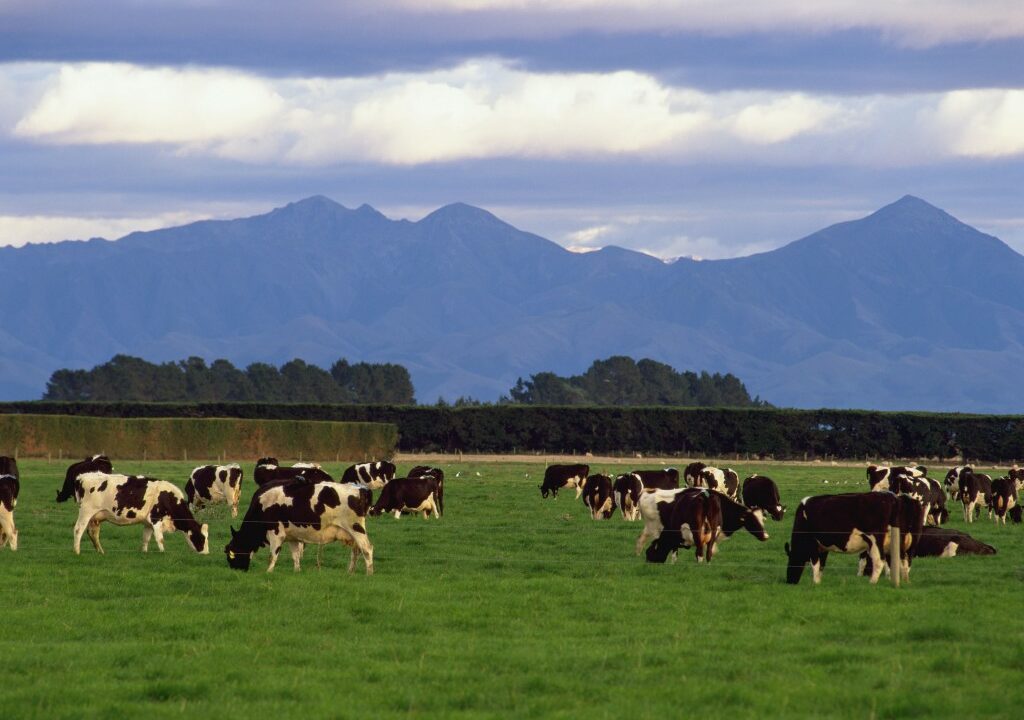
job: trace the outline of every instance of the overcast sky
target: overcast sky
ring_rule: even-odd
[[[381,0],[373,2],[230,0],[0,0],[0,245],[124,234],[198,219],[256,214],[312,194],[324,194],[352,208],[367,202],[390,216],[416,219],[440,205],[460,201],[485,207],[514,224],[576,249],[619,244],[661,256],[727,257],[771,249],[837,221],[861,216],[909,192],[1024,251],[1024,22],[1020,0],[833,0],[816,4],[798,0]]]

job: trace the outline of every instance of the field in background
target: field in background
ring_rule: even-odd
[[[65,467],[26,459],[17,516],[21,549],[0,551],[3,631],[0,635],[3,713],[12,717],[366,717],[572,716],[669,718],[674,717],[1017,717],[1024,694],[1024,620],[1021,616],[1024,527],[974,523],[971,534],[998,547],[998,556],[917,560],[908,585],[898,590],[855,577],[856,557],[832,554],[820,587],[784,585],[784,551],[796,503],[806,495],[866,488],[862,468],[773,465],[768,472],[779,484],[789,512],[763,545],[744,533],[727,541],[711,566],[697,566],[687,551],[676,565],[650,566],[632,554],[640,524],[591,520],[570,491],[545,502],[538,491],[543,464],[448,464],[443,520],[372,518],[367,529],[376,549],[376,576],[346,575],[347,548],[327,546],[321,572],[308,550],[302,573],[294,574],[286,552],[273,575],[265,575],[266,553],[257,554],[250,574],[229,571],[223,556],[230,517],[223,505],[200,514],[211,526],[211,555],[194,555],[178,533],[167,539],[167,553],[140,553],[141,527],[103,527],[104,557],[85,540],[81,558],[71,552],[71,530],[78,508],[52,502]],[[183,483],[195,462],[117,462],[117,471],[139,472]],[[251,493],[251,465],[246,465],[245,500]],[[962,513],[953,508],[951,526],[963,527]],[[761,466],[733,465],[741,474]]]

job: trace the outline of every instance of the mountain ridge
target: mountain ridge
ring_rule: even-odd
[[[59,367],[89,367],[121,352],[161,361],[196,354],[228,358],[234,362],[305,360],[322,364],[337,359],[401,362],[410,368],[421,400],[469,394],[489,399],[507,391],[516,378],[544,370],[571,374],[612,353],[654,358],[682,369],[734,372],[759,396],[779,405],[1006,411],[1019,409],[1024,374],[1016,368],[1024,341],[1024,300],[1006,290],[1024,271],[1024,256],[921,199],[908,195],[863,218],[837,223],[772,251],[726,260],[665,263],[650,255],[615,246],[578,254],[535,234],[523,232],[483,209],[462,203],[446,204],[416,221],[391,220],[366,203],[353,210],[319,194],[246,219],[202,221],[160,230],[131,233],[115,241],[60,243],[0,253],[22,290],[0,289],[0,397],[39,396],[48,374]]]

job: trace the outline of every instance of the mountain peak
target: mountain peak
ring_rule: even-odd
[[[963,224],[943,210],[918,197],[907,194],[896,201],[879,209],[868,218],[907,221],[917,223],[936,223],[945,224],[954,223],[958,225]]]
[[[439,208],[423,218],[420,222],[431,224],[440,223],[505,224],[505,223],[488,211],[462,202],[455,202]]]
[[[315,195],[293,202],[289,203],[285,206],[274,211],[276,212],[305,213],[311,213],[329,211],[347,210],[344,206],[325,196],[321,195]]]

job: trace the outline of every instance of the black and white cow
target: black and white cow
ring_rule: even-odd
[[[113,472],[112,464],[109,458],[104,455],[95,455],[82,461],[70,465],[67,470],[62,488],[57,492],[56,502],[61,503],[75,497],[75,481],[79,475],[86,473],[100,472],[109,474]]]
[[[972,468],[966,466],[960,473],[958,483],[958,495],[963,506],[965,523],[973,523],[976,513],[980,513],[981,507],[985,507],[992,517],[992,478],[988,475],[974,472]]]
[[[674,489],[679,488],[679,473],[677,469],[673,468],[667,468],[658,470],[633,470],[632,474],[636,475],[641,481],[645,488],[654,489]]]
[[[996,555],[996,548],[981,542],[964,532],[957,530],[933,527],[924,527],[914,555],[918,557],[950,557],[969,554],[986,555]]]
[[[940,526],[948,521],[949,513],[946,505],[947,499],[946,493],[941,484],[937,480],[930,478],[925,478],[930,485],[929,506],[927,522],[935,526]]]
[[[752,509],[761,509],[776,521],[782,521],[786,507],[781,504],[778,487],[770,477],[754,474],[744,480],[742,487],[742,501],[744,505]]]
[[[893,482],[897,477],[916,478],[924,477],[927,472],[927,468],[923,466],[889,466],[869,465],[866,470],[867,481],[871,490],[877,489],[880,483],[884,486],[883,489],[889,489],[889,484]]]
[[[643,480],[635,473],[627,473],[618,476],[615,480],[613,487],[614,502],[620,508],[624,521],[634,521],[640,518],[639,501],[644,488]]]
[[[243,477],[243,471],[237,463],[223,466],[208,465],[196,467],[192,472],[185,486],[185,491],[190,507],[197,510],[207,504],[222,502],[230,504],[232,517],[237,517]]]
[[[333,478],[318,465],[311,463],[296,463],[291,466],[281,466],[276,458],[269,457],[258,460],[253,475],[254,482],[260,487],[279,481],[299,479],[307,483],[328,482],[334,482]]]
[[[810,562],[814,584],[819,584],[829,552],[854,553],[866,553],[871,563],[871,583],[875,585],[882,570],[883,555],[889,550],[890,527],[899,527],[901,534],[900,552],[902,576],[908,579],[914,544],[921,531],[923,514],[920,503],[911,497],[886,492],[869,492],[817,496],[805,498],[797,507],[790,543],[785,546],[788,557],[787,583],[798,584],[805,566]],[[865,568],[865,562],[860,562],[860,572]]]
[[[377,516],[383,513],[393,513],[397,520],[403,512],[421,513],[426,520],[432,513],[437,519],[443,515],[443,485],[433,477],[423,476],[415,478],[395,478],[384,486],[377,500],[368,511],[370,515]]]
[[[764,527],[763,511],[751,509],[723,495],[704,488],[684,488],[672,490],[646,490],[639,501],[645,525],[636,543],[636,554],[640,554],[644,544],[652,538],[658,538],[646,554],[650,562],[663,562],[669,554],[674,554],[679,547],[697,547],[698,563],[716,554],[718,543],[727,539],[740,529],[745,529],[762,542],[770,538]],[[701,524],[704,520],[711,524],[706,526]]]
[[[970,466],[957,466],[950,469],[947,473],[944,479],[944,488],[949,498],[955,501],[959,501],[959,480],[961,473],[965,470],[970,470]]]
[[[0,456],[0,476],[8,475],[20,479],[20,476],[16,459],[8,456]]]
[[[551,465],[546,468],[544,477],[540,489],[543,498],[547,497],[550,491],[553,497],[557,497],[558,490],[564,487],[574,487],[576,491],[576,499],[580,498],[590,470],[589,465],[583,464],[570,464],[568,465]]]
[[[1016,465],[1007,471],[1007,477],[1014,481],[1018,492],[1024,490],[1024,469],[1018,468]]]
[[[722,469],[711,466],[707,466],[699,473],[696,487],[705,487],[725,495],[731,499],[738,501],[740,492],[739,476],[735,471],[729,468]]]
[[[341,482],[346,483],[361,483],[372,489],[379,489],[395,478],[396,466],[389,461],[378,461],[351,465],[343,471]]]
[[[708,466],[704,463],[699,461],[688,464],[684,470],[684,481],[687,486],[692,487],[700,487],[699,483],[700,473]]]
[[[1016,481],[1007,475],[992,481],[991,490],[991,507],[995,522],[1005,524],[1007,515],[1018,503],[1018,494]]]
[[[871,492],[891,492],[895,494],[909,496],[921,503],[923,520],[929,517],[931,510],[931,501],[933,493],[932,481],[923,474],[913,474],[924,468],[903,467],[887,468],[891,470],[884,479],[878,481],[871,488]]]
[[[183,533],[191,548],[201,554],[208,554],[208,526],[197,522],[189,509],[186,498],[182,490],[172,483],[142,476],[132,476],[94,472],[79,475],[75,481],[75,498],[79,505],[79,514],[74,527],[74,552],[79,555],[82,535],[87,531],[94,546],[99,553],[104,554],[100,541],[100,527],[105,520],[117,525],[144,525],[142,551],[147,552],[151,538],[155,540],[160,551],[164,551],[163,532],[179,531]]]
[[[20,489],[20,482],[19,477],[12,474],[0,474],[0,549],[9,544],[12,551],[16,551],[18,547],[18,532],[14,518],[14,514]]]
[[[585,485],[582,496],[583,503],[590,511],[592,519],[597,520],[611,518],[616,507],[613,490],[613,484],[609,476],[601,474],[589,475]]]
[[[267,572],[273,572],[283,543],[289,545],[295,571],[299,570],[305,544],[322,545],[337,541],[352,548],[348,572],[354,572],[358,556],[362,555],[367,575],[373,574],[373,547],[366,533],[366,518],[372,498],[371,490],[361,485],[321,482],[312,483],[301,480],[274,482],[258,489],[254,494],[238,531],[231,527],[231,540],[224,549],[230,568],[247,571],[250,567],[252,557],[261,547],[269,547],[270,556]]]

